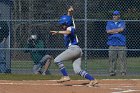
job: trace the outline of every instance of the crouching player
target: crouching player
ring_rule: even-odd
[[[35,50],[34,48],[44,48],[44,44],[43,40],[39,39],[40,38],[36,36],[38,35],[31,35],[31,36],[27,41],[27,48],[32,48],[31,50],[27,50],[24,52],[29,53],[30,53],[33,61],[34,62],[33,71],[34,74],[42,74],[43,75],[50,74],[50,71],[48,69],[51,63],[52,58],[53,57],[45,53],[47,52],[43,50]],[[44,70],[42,71],[43,66],[44,66]]]

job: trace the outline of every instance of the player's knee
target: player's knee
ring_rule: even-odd
[[[54,62],[56,65],[58,61],[57,61],[55,57]]]
[[[78,64],[73,64],[73,69],[75,73],[75,74],[79,74],[79,73],[81,70],[81,68],[79,64],[77,65]]]
[[[55,64],[60,68],[64,67],[64,64],[60,61],[54,61]]]
[[[48,55],[45,55],[44,58],[45,60],[50,59],[52,59],[52,56]]]
[[[50,55],[46,55],[40,60],[40,64],[45,65],[46,61],[47,63],[49,59],[50,60],[50,62],[52,57]]]
[[[75,74],[79,74],[81,70],[81,68],[74,68],[74,70]]]
[[[54,62],[56,65],[59,61],[60,62],[62,61],[60,59],[56,57],[54,60]]]

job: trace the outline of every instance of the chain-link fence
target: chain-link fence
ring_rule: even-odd
[[[54,58],[64,50],[65,50],[63,43],[63,36],[59,35],[60,36],[53,36],[49,33],[51,29],[52,30],[61,30],[57,22],[59,17],[65,13],[67,13],[67,9],[71,4],[74,8],[74,12],[73,16],[75,21],[77,33],[79,40],[79,45],[83,50],[83,62],[82,67],[91,73],[99,75],[108,75],[108,69],[109,65],[108,60],[108,47],[106,43],[107,41],[106,24],[107,21],[112,19],[112,12],[115,10],[119,10],[121,13],[121,18],[126,21],[127,35],[126,33],[127,43],[127,69],[128,75],[140,75],[139,69],[140,67],[140,35],[139,27],[140,21],[139,22],[140,14],[140,5],[139,7],[140,1],[138,0],[125,0],[121,1],[117,0],[78,0],[1,0],[0,5],[2,6],[1,11],[2,17],[1,21],[6,21],[9,25],[9,37],[10,37],[7,41],[7,47],[3,49],[6,50],[6,59],[7,67],[10,69],[12,73],[32,73],[33,61],[31,57],[30,53],[25,53],[26,50],[38,51],[43,50],[48,52],[46,53],[53,56]],[[45,46],[41,48],[34,48],[36,49],[26,47],[28,38],[33,34],[37,34],[38,37],[43,41]],[[68,71],[73,73],[72,66],[70,62],[65,62],[65,64],[68,69]],[[50,68],[53,74],[58,71],[57,67],[53,63]]]

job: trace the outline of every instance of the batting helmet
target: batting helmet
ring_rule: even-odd
[[[59,24],[62,25],[71,26],[72,22],[72,17],[67,15],[64,15],[60,17]]]

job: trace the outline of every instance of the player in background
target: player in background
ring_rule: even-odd
[[[57,35],[59,34],[64,35],[64,41],[65,45],[67,48],[65,51],[60,54],[54,59],[54,63],[58,66],[60,70],[63,75],[63,77],[58,81],[59,83],[63,82],[70,81],[70,78],[67,72],[63,63],[63,61],[69,60],[73,60],[72,61],[73,68],[75,73],[91,81],[89,83],[87,86],[92,87],[90,86],[94,86],[98,83],[97,80],[90,75],[85,71],[81,69],[81,64],[82,50],[78,45],[79,42],[76,34],[76,31],[73,25],[72,17],[68,15],[64,15],[60,17],[59,24],[62,26],[63,30],[61,31],[51,31],[49,32],[53,34],[51,35]]]
[[[42,50],[26,50],[25,53],[28,53],[28,51],[31,55],[33,62],[34,62],[33,71],[34,74],[42,74],[43,75],[50,74],[50,73],[48,69],[51,63],[52,57],[50,55],[46,54],[46,51]],[[44,48],[45,46],[43,42],[44,41],[38,38],[42,36],[32,35],[31,35],[27,41],[27,46],[25,47],[30,48]],[[44,65],[44,69],[42,72],[42,68]]]
[[[126,50],[125,52],[126,46],[126,38],[125,36],[126,32],[125,28],[126,30],[126,26],[124,21],[120,19],[120,11],[117,11],[117,10],[113,12],[113,21],[108,21],[106,27],[106,31],[108,35],[108,40],[107,44],[109,45],[109,60],[110,68],[109,73],[110,71],[110,76],[115,76],[116,74],[117,60],[117,58],[120,63],[120,71],[122,76],[125,76],[126,74]]]

